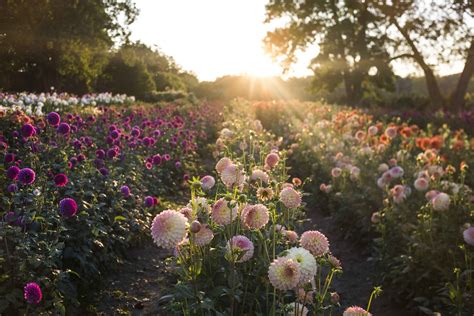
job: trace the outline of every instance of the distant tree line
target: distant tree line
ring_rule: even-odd
[[[314,71],[313,86],[319,90],[333,91],[342,86],[348,103],[355,105],[363,103],[367,96],[376,93],[382,94],[386,91],[395,91],[395,78],[392,67],[394,61],[400,59],[418,66],[424,74],[425,84],[431,106],[435,108],[447,107],[453,109],[457,109],[463,106],[469,83],[474,73],[474,0],[424,1],[420,0],[272,0],[267,5],[267,23],[277,20],[285,22],[283,26],[276,28],[267,34],[265,42],[269,51],[287,67],[295,62],[297,52],[311,45],[319,45],[319,52],[312,61],[311,67]],[[460,59],[465,65],[451,92],[443,93],[439,80],[435,73],[433,64]]]
[[[138,10],[132,0],[0,0],[0,90],[9,91],[30,91],[34,92],[49,91],[53,86],[56,91],[63,91],[81,94],[96,91],[106,91],[131,94],[143,99],[157,91],[176,90],[185,91],[198,84],[197,78],[192,74],[181,70],[170,57],[141,43],[130,43],[129,38],[130,33],[128,26],[137,18]]]
[[[300,78],[292,77],[285,80],[279,77],[259,78],[242,75],[230,75],[218,78],[214,81],[208,81],[200,82],[193,90],[196,96],[210,100],[227,101],[236,98],[244,98],[250,100],[268,101],[277,100],[324,101],[329,103],[348,104],[344,88],[341,84],[334,89],[328,90],[314,89],[314,77],[310,76]],[[359,105],[365,107],[382,107],[417,110],[427,110],[430,106],[430,100],[424,77],[411,77],[403,78],[395,76],[393,80],[393,90],[380,90],[373,93],[365,92],[364,97],[360,100]],[[435,78],[439,83],[441,92],[446,95],[455,88],[459,80],[460,74]],[[474,80],[471,80],[467,88],[466,101],[466,107],[474,107]]]

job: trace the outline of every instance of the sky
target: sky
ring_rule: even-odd
[[[262,41],[267,31],[271,30],[274,26],[263,23],[265,16],[265,6],[266,0],[135,0],[136,5],[141,11],[137,19],[130,27],[132,34],[131,39],[140,41],[148,45],[159,48],[162,52],[173,57],[177,64],[185,70],[194,72],[200,80],[213,80],[226,74],[245,74],[259,76],[273,76],[282,74],[282,69],[264,50]],[[299,53],[299,60],[286,76],[303,76],[313,74],[307,67],[311,59],[317,55],[318,47],[311,47],[305,52]],[[394,65],[395,72],[399,75],[404,76],[415,72],[417,68],[401,63]],[[446,65],[439,68],[440,74],[446,74],[459,72],[462,65]]]

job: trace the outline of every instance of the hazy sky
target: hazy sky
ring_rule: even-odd
[[[202,80],[213,80],[217,77],[227,74],[247,74],[265,76],[281,74],[281,68],[264,52],[262,40],[271,26],[264,24],[266,0],[134,0],[141,12],[139,16],[131,28],[133,40],[139,40],[151,46],[157,45],[163,53],[173,56],[176,62],[185,70],[192,71]],[[317,49],[313,47],[301,55],[299,62],[295,65],[289,75],[301,76],[311,74],[307,66],[311,58],[315,56]],[[404,76],[415,69],[404,65],[395,65],[395,70],[397,74]],[[459,70],[459,66],[446,66],[439,69],[442,74],[452,73]]]

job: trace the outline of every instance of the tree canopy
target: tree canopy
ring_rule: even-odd
[[[343,83],[345,89],[347,102],[358,105],[364,95],[378,88],[389,90],[393,88],[393,74],[391,65],[393,61],[402,58],[419,66],[424,73],[431,104],[436,108],[449,104],[454,108],[462,105],[469,81],[474,71],[474,45],[473,10],[474,2],[470,0],[426,1],[418,0],[363,0],[359,1],[339,0],[307,0],[303,1],[285,0],[271,0],[267,6],[267,22],[278,21],[284,23],[267,34],[265,41],[268,48],[276,58],[281,57],[284,65],[288,67],[294,62],[298,51],[312,45],[318,45],[320,50],[311,63],[314,73],[314,84],[317,88],[331,90]],[[464,60],[465,66],[458,83],[450,98],[441,93],[433,64],[458,58]]]

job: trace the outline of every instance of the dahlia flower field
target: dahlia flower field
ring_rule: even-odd
[[[88,288],[102,279],[105,272],[120,260],[127,248],[140,243],[148,237],[152,214],[161,208],[167,198],[179,199],[180,190],[185,187],[190,174],[197,174],[202,167],[198,162],[198,153],[207,142],[211,112],[205,105],[199,106],[199,110],[191,105],[164,104],[155,106],[134,104],[128,106],[108,104],[107,106],[87,107],[72,105],[63,111],[29,115],[19,108],[3,108],[0,112],[0,185],[1,189],[0,210],[0,314],[13,315],[34,313],[77,314],[80,302],[88,292]],[[28,98],[39,102],[44,96],[47,100],[52,96],[40,95]]]
[[[0,92],[0,110],[5,111],[9,109],[19,110],[24,112],[29,115],[34,114],[38,116],[42,115],[51,111],[68,110],[73,107],[78,106],[84,107],[89,106],[124,105],[129,105],[135,103],[135,97],[123,94],[121,95],[114,95],[110,93],[87,94],[80,97],[64,93],[43,93],[39,94],[27,93],[8,94]]]
[[[369,113],[357,110],[319,104],[260,103],[252,106],[255,117],[260,118],[264,126],[274,131],[287,135],[288,164],[293,166],[292,175],[312,178],[304,188],[313,194],[307,197],[308,204],[316,205],[329,215],[336,218],[349,240],[358,240],[363,247],[373,247],[372,259],[377,261],[380,272],[379,278],[384,287],[385,293],[403,305],[428,315],[438,311],[449,314],[468,315],[474,310],[473,268],[474,248],[474,194],[472,190],[474,183],[474,133],[472,129],[463,130],[457,126],[465,126],[465,120],[419,126],[406,119],[380,116],[376,119]]]
[[[176,266],[174,272],[178,281],[161,299],[162,312],[177,315],[330,315],[339,305],[339,296],[332,286],[332,280],[343,271],[340,261],[331,254],[330,241],[318,230],[303,230],[304,210],[302,180],[289,176],[286,161],[286,152],[282,147],[282,139],[278,139],[263,129],[261,122],[247,117],[242,111],[232,115],[234,119],[223,122],[213,153],[217,160],[214,172],[201,178],[193,178],[190,182],[190,201],[173,210],[166,210],[156,215],[151,225],[151,234],[155,244],[159,247],[172,250],[174,256],[170,259]],[[370,302],[380,291],[376,288],[370,297],[367,309],[355,306],[345,309],[344,315],[370,315]]]

